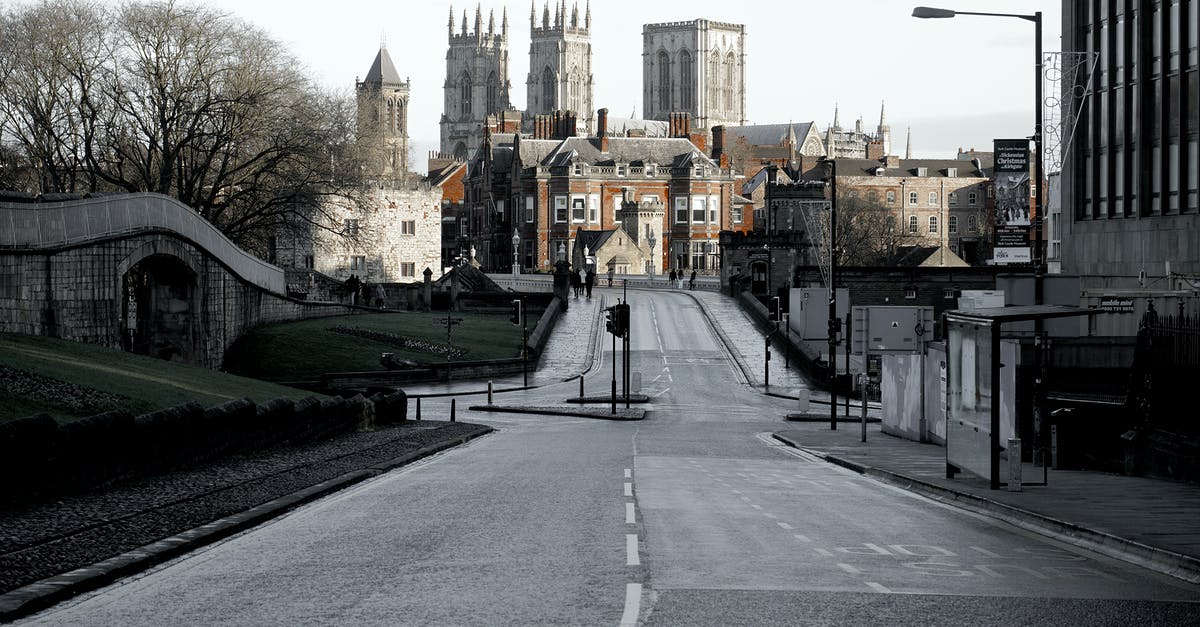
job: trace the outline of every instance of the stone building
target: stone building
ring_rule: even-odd
[[[479,261],[486,270],[503,271],[511,268],[513,236],[517,236],[518,262],[524,271],[549,271],[561,246],[570,261],[574,257],[578,231],[613,230],[620,226],[630,238],[647,246],[655,273],[674,267],[713,273],[719,256],[718,235],[723,230],[750,231],[752,216],[741,213],[743,205],[733,203],[737,174],[729,168],[727,156],[704,154],[705,135],[692,132],[687,114],[671,115],[669,137],[608,136],[607,110],[598,111],[598,135],[589,137],[574,136],[578,123],[571,115],[539,116],[534,120],[535,134],[531,139],[515,134],[488,135],[476,159],[471,161],[465,183],[469,239]],[[646,213],[661,204],[662,212],[657,221],[646,219]],[[644,263],[640,268],[631,262],[631,272],[646,272]]]
[[[591,24],[590,3],[586,5],[584,15],[581,20],[577,5],[573,6],[568,17],[566,2],[562,0],[551,17],[548,5],[544,5],[540,25],[532,5],[530,16],[530,34],[531,38],[525,122],[527,132],[535,116],[550,114],[556,111],[570,111],[576,114],[575,120],[580,125],[575,132],[587,132],[586,125],[593,113],[593,83],[590,32]]]
[[[481,9],[477,6],[473,32],[468,32],[467,14],[464,9],[460,32],[456,33],[453,8],[451,6],[448,24],[448,50],[446,56],[446,77],[444,85],[444,108],[440,123],[440,151],[464,160],[469,157],[468,151],[478,147],[482,141],[484,121],[487,116],[509,109],[510,85],[508,66],[508,22],[506,8],[502,13],[500,31],[495,28],[494,12],[489,13],[486,30],[483,26]]]
[[[838,108],[835,104],[834,122],[827,128],[825,135],[825,146],[827,155],[833,158],[856,158],[860,159],[879,158],[893,154],[893,147],[890,125],[886,122],[885,106],[881,104],[880,120],[874,132],[866,131],[862,118],[857,119],[853,129],[845,129],[841,127]],[[904,156],[911,159],[911,150]]]
[[[379,159],[378,167],[382,176],[398,176],[408,172],[408,147],[407,117],[409,101],[410,81],[401,80],[385,47],[382,46],[364,80],[356,82],[359,137],[378,144],[372,147],[378,151]]]
[[[691,21],[643,25],[643,115],[648,119],[666,120],[671,113],[684,112],[690,114],[697,127],[708,134],[714,125],[736,126],[746,124],[745,85],[745,30],[743,25],[698,19]]]

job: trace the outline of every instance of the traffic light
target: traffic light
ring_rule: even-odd
[[[606,318],[606,331],[614,335],[618,335],[615,324],[617,314],[615,314],[618,304],[604,309]]]
[[[626,303],[616,305],[616,316],[615,325],[617,329],[617,335],[623,336],[629,332],[629,305]]]
[[[510,316],[510,322],[515,325],[521,326],[522,322],[522,304],[521,300],[512,300],[512,312]]]
[[[778,322],[782,320],[781,305],[781,299],[778,297],[772,297],[769,304],[769,320]]]

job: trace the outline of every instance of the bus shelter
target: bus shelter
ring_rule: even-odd
[[[958,471],[967,471],[989,480],[991,489],[997,489],[1006,484],[1000,478],[1001,444],[1001,367],[1016,367],[1001,362],[1001,332],[1004,324],[1066,317],[1095,315],[1101,310],[1057,305],[1035,305],[959,310],[944,313],[948,332],[947,429],[947,478],[952,478]]]

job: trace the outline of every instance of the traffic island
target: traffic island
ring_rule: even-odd
[[[602,396],[585,396],[568,398],[565,402],[576,404],[582,404],[603,403],[608,404],[612,403],[613,399],[612,395],[604,395]],[[650,402],[650,398],[642,394],[630,394],[628,398],[619,395],[615,398],[618,405],[626,402],[633,403],[646,403]]]
[[[785,417],[787,421],[796,422],[822,422],[827,423],[831,422],[830,416],[828,412],[823,413],[811,412],[799,412],[795,413],[788,413]],[[856,424],[860,424],[863,420],[861,416],[851,416],[839,415],[835,418],[837,423]],[[880,422],[880,418],[867,416],[866,422],[874,424]]]

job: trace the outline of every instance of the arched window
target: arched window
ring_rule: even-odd
[[[680,108],[685,111],[690,111],[693,107],[694,73],[692,59],[688,51],[685,50],[680,52],[679,61],[679,69],[681,91],[680,92]]]
[[[735,56],[731,53],[726,57],[725,68],[725,76],[723,82],[726,91],[725,106],[725,110],[727,114],[733,113],[735,109],[735,97],[737,86],[737,69]]]
[[[658,60],[659,78],[659,107],[662,112],[672,112],[671,96],[670,63],[668,52],[664,51],[660,51],[657,56]]]
[[[543,69],[542,78],[542,107],[543,111],[548,112],[554,111],[557,107],[556,90],[556,81],[553,71],[548,67]]]
[[[708,96],[708,100],[706,108],[710,113],[720,107],[720,96],[722,91],[720,86],[721,74],[721,61],[718,53],[715,50],[710,57],[708,71],[706,79]]]
[[[487,87],[487,113],[493,113],[499,110],[498,97],[498,83],[496,74],[493,72],[488,76]]]
[[[386,103],[386,110],[385,127],[387,131],[394,132],[395,130],[394,121],[395,117],[394,106],[395,108],[394,101],[389,99]]]
[[[472,114],[471,89],[471,80],[469,74],[465,72],[461,76],[459,81],[461,114],[461,119],[469,119]]]
[[[909,223],[908,227],[909,233],[914,234],[918,233],[918,220],[917,216],[909,216]]]

